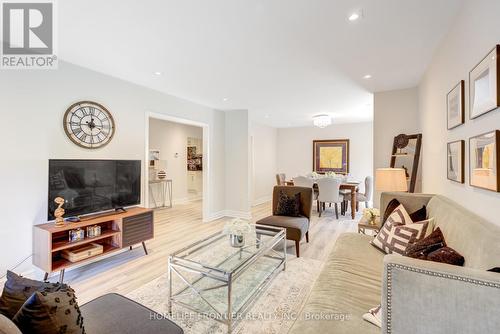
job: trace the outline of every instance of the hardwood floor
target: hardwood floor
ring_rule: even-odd
[[[225,218],[209,223],[202,223],[201,202],[195,202],[190,204],[178,205],[170,209],[163,209],[155,211],[155,238],[146,243],[150,255],[145,255],[141,245],[137,245],[131,250],[116,254],[97,262],[67,271],[65,275],[65,282],[71,285],[76,291],[80,305],[104,294],[112,292],[126,294],[147,283],[157,278],[166,272],[168,255],[176,250],[210,234],[220,231],[229,218]],[[348,217],[341,217],[339,221],[335,219],[333,211],[329,210],[320,217],[314,210],[310,230],[310,242],[301,241],[301,257],[317,259],[323,261],[328,253],[337,234],[348,231],[355,231],[357,225]],[[253,222],[271,213],[271,203],[266,203],[252,208]],[[293,242],[288,242],[287,247],[290,256],[288,261],[293,261],[295,254]],[[59,278],[56,272],[49,280],[55,281]]]

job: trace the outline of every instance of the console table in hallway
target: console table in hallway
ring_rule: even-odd
[[[154,204],[154,208],[172,208],[172,179],[165,179],[161,180],[160,179],[156,180],[149,180],[149,192]],[[154,191],[154,185],[158,185],[161,195],[161,201],[162,205],[158,207],[158,202],[155,196]],[[166,205],[166,200],[167,194],[169,199],[169,206]]]

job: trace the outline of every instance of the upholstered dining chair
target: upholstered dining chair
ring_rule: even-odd
[[[280,173],[276,174],[276,177],[277,185],[280,186],[286,185],[286,175],[283,173]]]
[[[310,224],[310,220],[312,212],[313,194],[312,187],[282,186],[275,186],[273,190],[273,198],[272,205],[273,215],[267,217],[257,221],[256,224],[268,225],[272,226],[281,227],[286,229],[286,239],[295,241],[296,254],[298,258],[300,255],[300,242],[305,235],[306,242],[309,242],[309,236],[308,232]],[[299,193],[300,193],[300,216],[294,217],[276,215],[279,197],[281,191],[283,191],[287,196],[292,197]]]
[[[298,176],[293,178],[293,184],[294,186],[307,187],[311,187],[313,190],[313,200],[318,202],[317,203],[317,210],[319,213],[320,209],[319,202],[317,201],[318,195],[317,187],[316,189],[314,186],[314,180],[310,177],[302,176]]]
[[[371,199],[373,192],[373,177],[368,175],[365,179],[365,184],[364,193],[356,193],[357,199],[357,204],[356,211],[360,210],[359,209],[359,205],[360,201],[365,203],[365,207],[368,208],[369,206],[369,202]],[[345,207],[347,207],[347,203],[350,201],[350,196],[344,196],[344,199]]]
[[[339,219],[338,210],[338,203],[342,204],[344,200],[344,195],[340,194],[340,190],[341,180],[337,178],[323,178],[317,180],[318,189],[319,193],[318,196],[319,208],[319,216],[321,217],[323,209],[325,211],[325,203],[332,203],[335,207],[335,211],[336,219]],[[344,212],[344,208],[342,205],[342,213]]]

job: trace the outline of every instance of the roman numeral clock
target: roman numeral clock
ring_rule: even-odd
[[[111,114],[105,107],[98,103],[90,101],[81,101],[70,106],[65,113],[63,121],[64,129],[66,134],[72,142],[81,147],[89,149],[96,149],[107,145],[111,140],[115,132],[115,125],[114,120]]]

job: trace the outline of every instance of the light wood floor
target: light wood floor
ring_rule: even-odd
[[[227,219],[222,219],[208,223],[202,223],[201,202],[195,202],[190,204],[178,205],[171,209],[163,209],[155,211],[155,238],[146,243],[150,255],[145,256],[141,245],[135,246],[132,251],[126,251],[94,263],[67,271],[65,275],[65,282],[71,285],[76,291],[80,305],[104,294],[112,292],[126,294],[147,283],[157,278],[166,272],[168,255],[173,252],[199,239],[221,230]],[[341,217],[339,221],[335,219],[331,209],[324,214],[320,219],[314,210],[310,230],[310,242],[305,244],[305,239],[301,244],[301,257],[324,260],[337,234],[348,231],[355,231],[356,225],[350,218]],[[271,213],[271,206],[269,202],[252,208],[253,221],[263,218]],[[289,261],[293,261],[295,254],[294,243],[288,242]],[[58,275],[54,274],[49,280],[54,281],[58,280]]]

